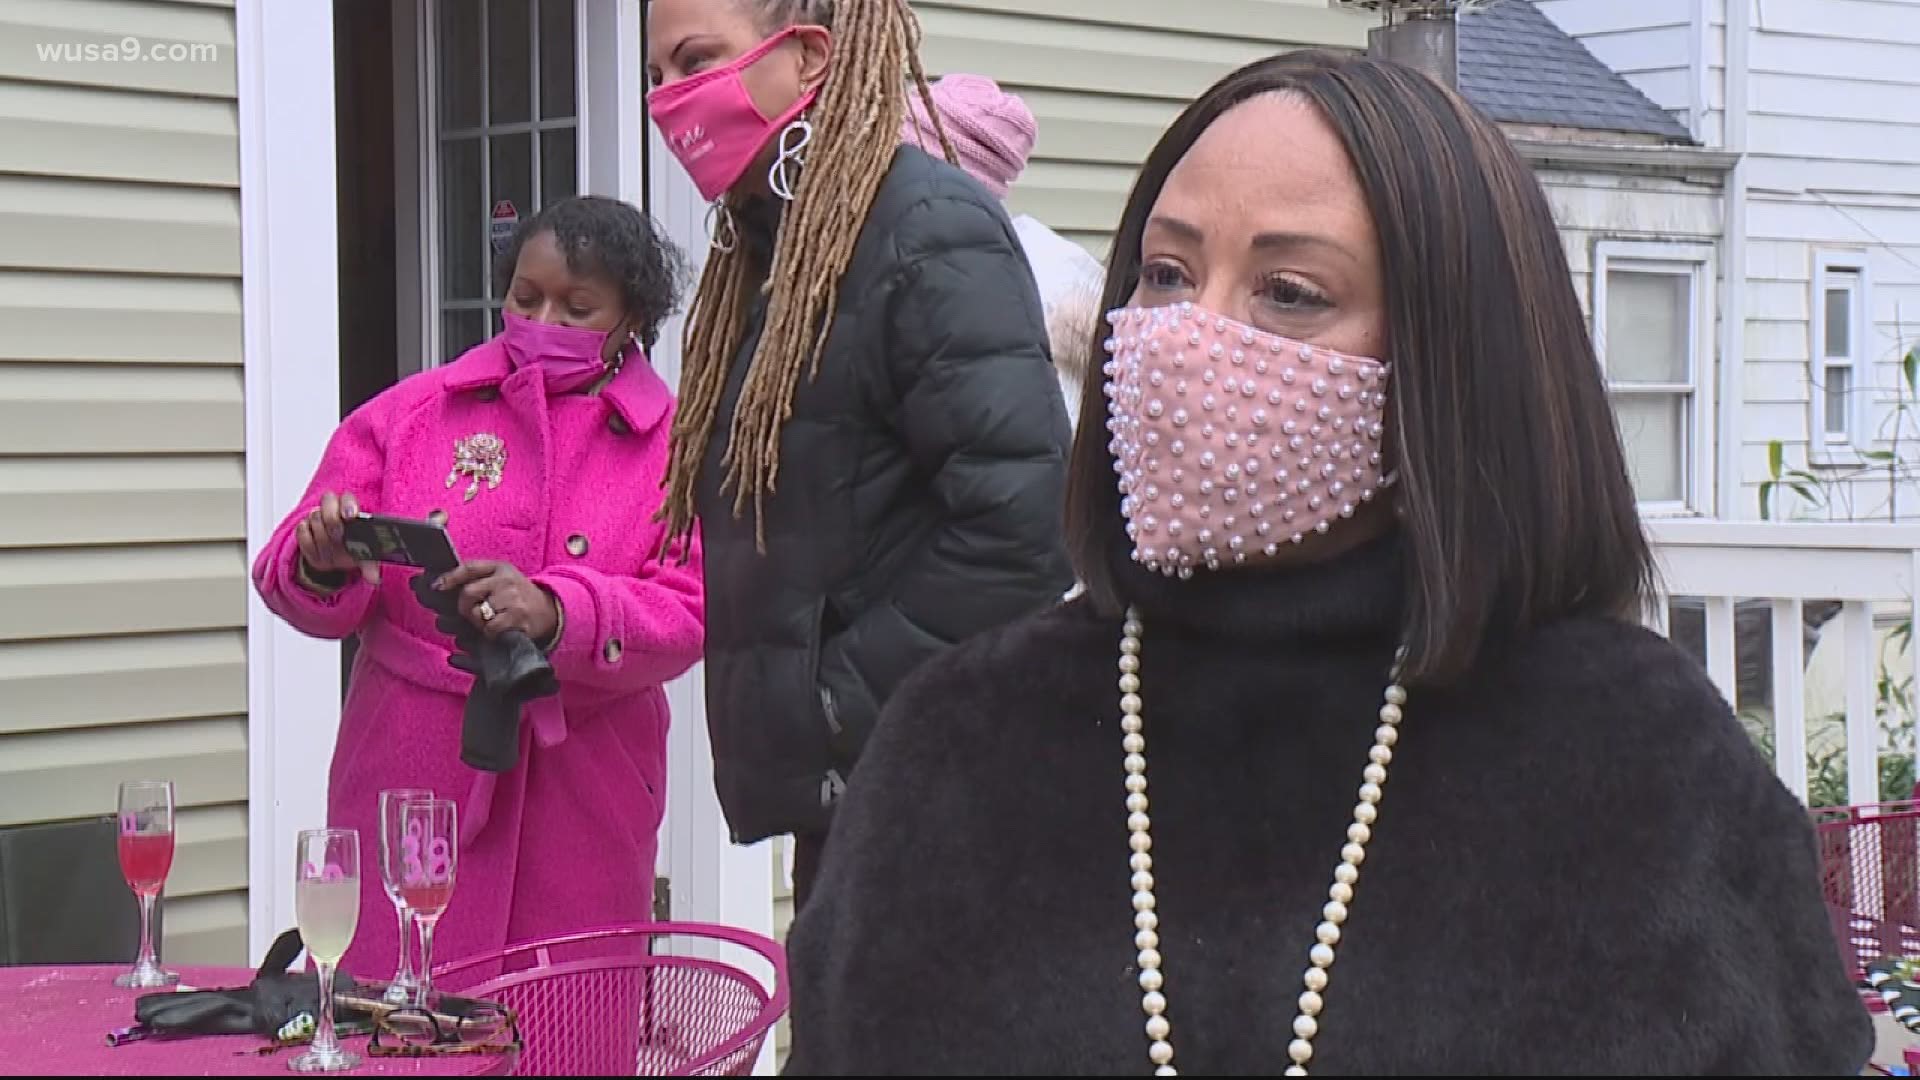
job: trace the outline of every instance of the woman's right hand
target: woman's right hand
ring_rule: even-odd
[[[350,493],[324,492],[321,497],[319,506],[304,517],[296,527],[296,537],[301,561],[310,572],[320,573],[351,572],[358,569],[368,581],[377,583],[379,579],[378,564],[357,562],[344,546],[344,522],[360,513],[357,501]]]

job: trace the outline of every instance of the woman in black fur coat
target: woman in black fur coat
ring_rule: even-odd
[[[815,894],[793,929],[793,1074],[844,1074],[1858,1074],[1873,1038],[1823,912],[1810,824],[1694,661],[1636,623],[1650,596],[1650,560],[1599,368],[1542,189],[1496,127],[1424,76],[1375,60],[1297,52],[1236,71],[1181,115],[1145,164],[1118,231],[1108,274],[1107,396],[1086,396],[1067,511],[1085,598],[951,650],[894,696],[840,813]]]

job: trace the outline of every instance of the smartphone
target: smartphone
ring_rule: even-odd
[[[444,526],[425,521],[382,516],[362,512],[344,524],[344,545],[354,559],[364,562],[376,562],[414,567],[444,573],[459,564],[449,536]]]

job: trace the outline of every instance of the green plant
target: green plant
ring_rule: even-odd
[[[1900,485],[1920,479],[1920,465],[1901,452],[1920,438],[1920,344],[1914,345],[1901,358],[1891,406],[1875,437],[1888,445],[1857,450],[1857,462],[1820,468],[1788,466],[1784,441],[1775,439],[1767,443],[1768,478],[1758,486],[1759,514],[1762,520],[1774,520],[1780,511],[1779,501],[1783,491],[1796,495],[1805,507],[1788,507],[1795,517],[1805,516],[1805,510],[1824,511],[1827,520],[1859,520],[1853,512],[1853,498],[1860,481],[1885,482],[1887,496],[1884,511],[1887,521],[1897,521]]]
[[[1775,501],[1781,488],[1789,490],[1814,507],[1827,507],[1826,488],[1823,478],[1804,469],[1784,467],[1785,449],[1783,441],[1777,439],[1768,441],[1767,448],[1769,478],[1761,483],[1759,490],[1759,512],[1762,520],[1773,520],[1775,512]]]
[[[1842,807],[1850,804],[1845,746],[1832,746],[1821,750],[1809,749],[1806,755],[1808,779],[1807,805],[1814,808]],[[1912,798],[1916,776],[1914,754],[1910,751],[1888,750],[1884,746],[1878,756],[1878,799],[1884,803]],[[1743,710],[1740,715],[1756,747],[1769,762],[1775,760],[1775,739],[1765,718],[1749,710]],[[1835,715],[1818,719],[1815,723],[1843,724],[1844,717]]]

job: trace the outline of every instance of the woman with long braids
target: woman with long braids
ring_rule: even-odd
[[[837,801],[886,699],[906,675],[945,647],[1057,601],[1072,579],[1059,528],[1070,430],[1050,362],[1036,285],[1000,202],[960,169],[899,140],[909,89],[927,95],[917,56],[920,29],[904,0],[651,0],[648,13],[649,113],[711,207],[712,247],[687,326],[666,509],[674,535],[700,526],[707,578],[706,688],[718,793],[737,844],[793,833],[796,905],[804,905]]]

